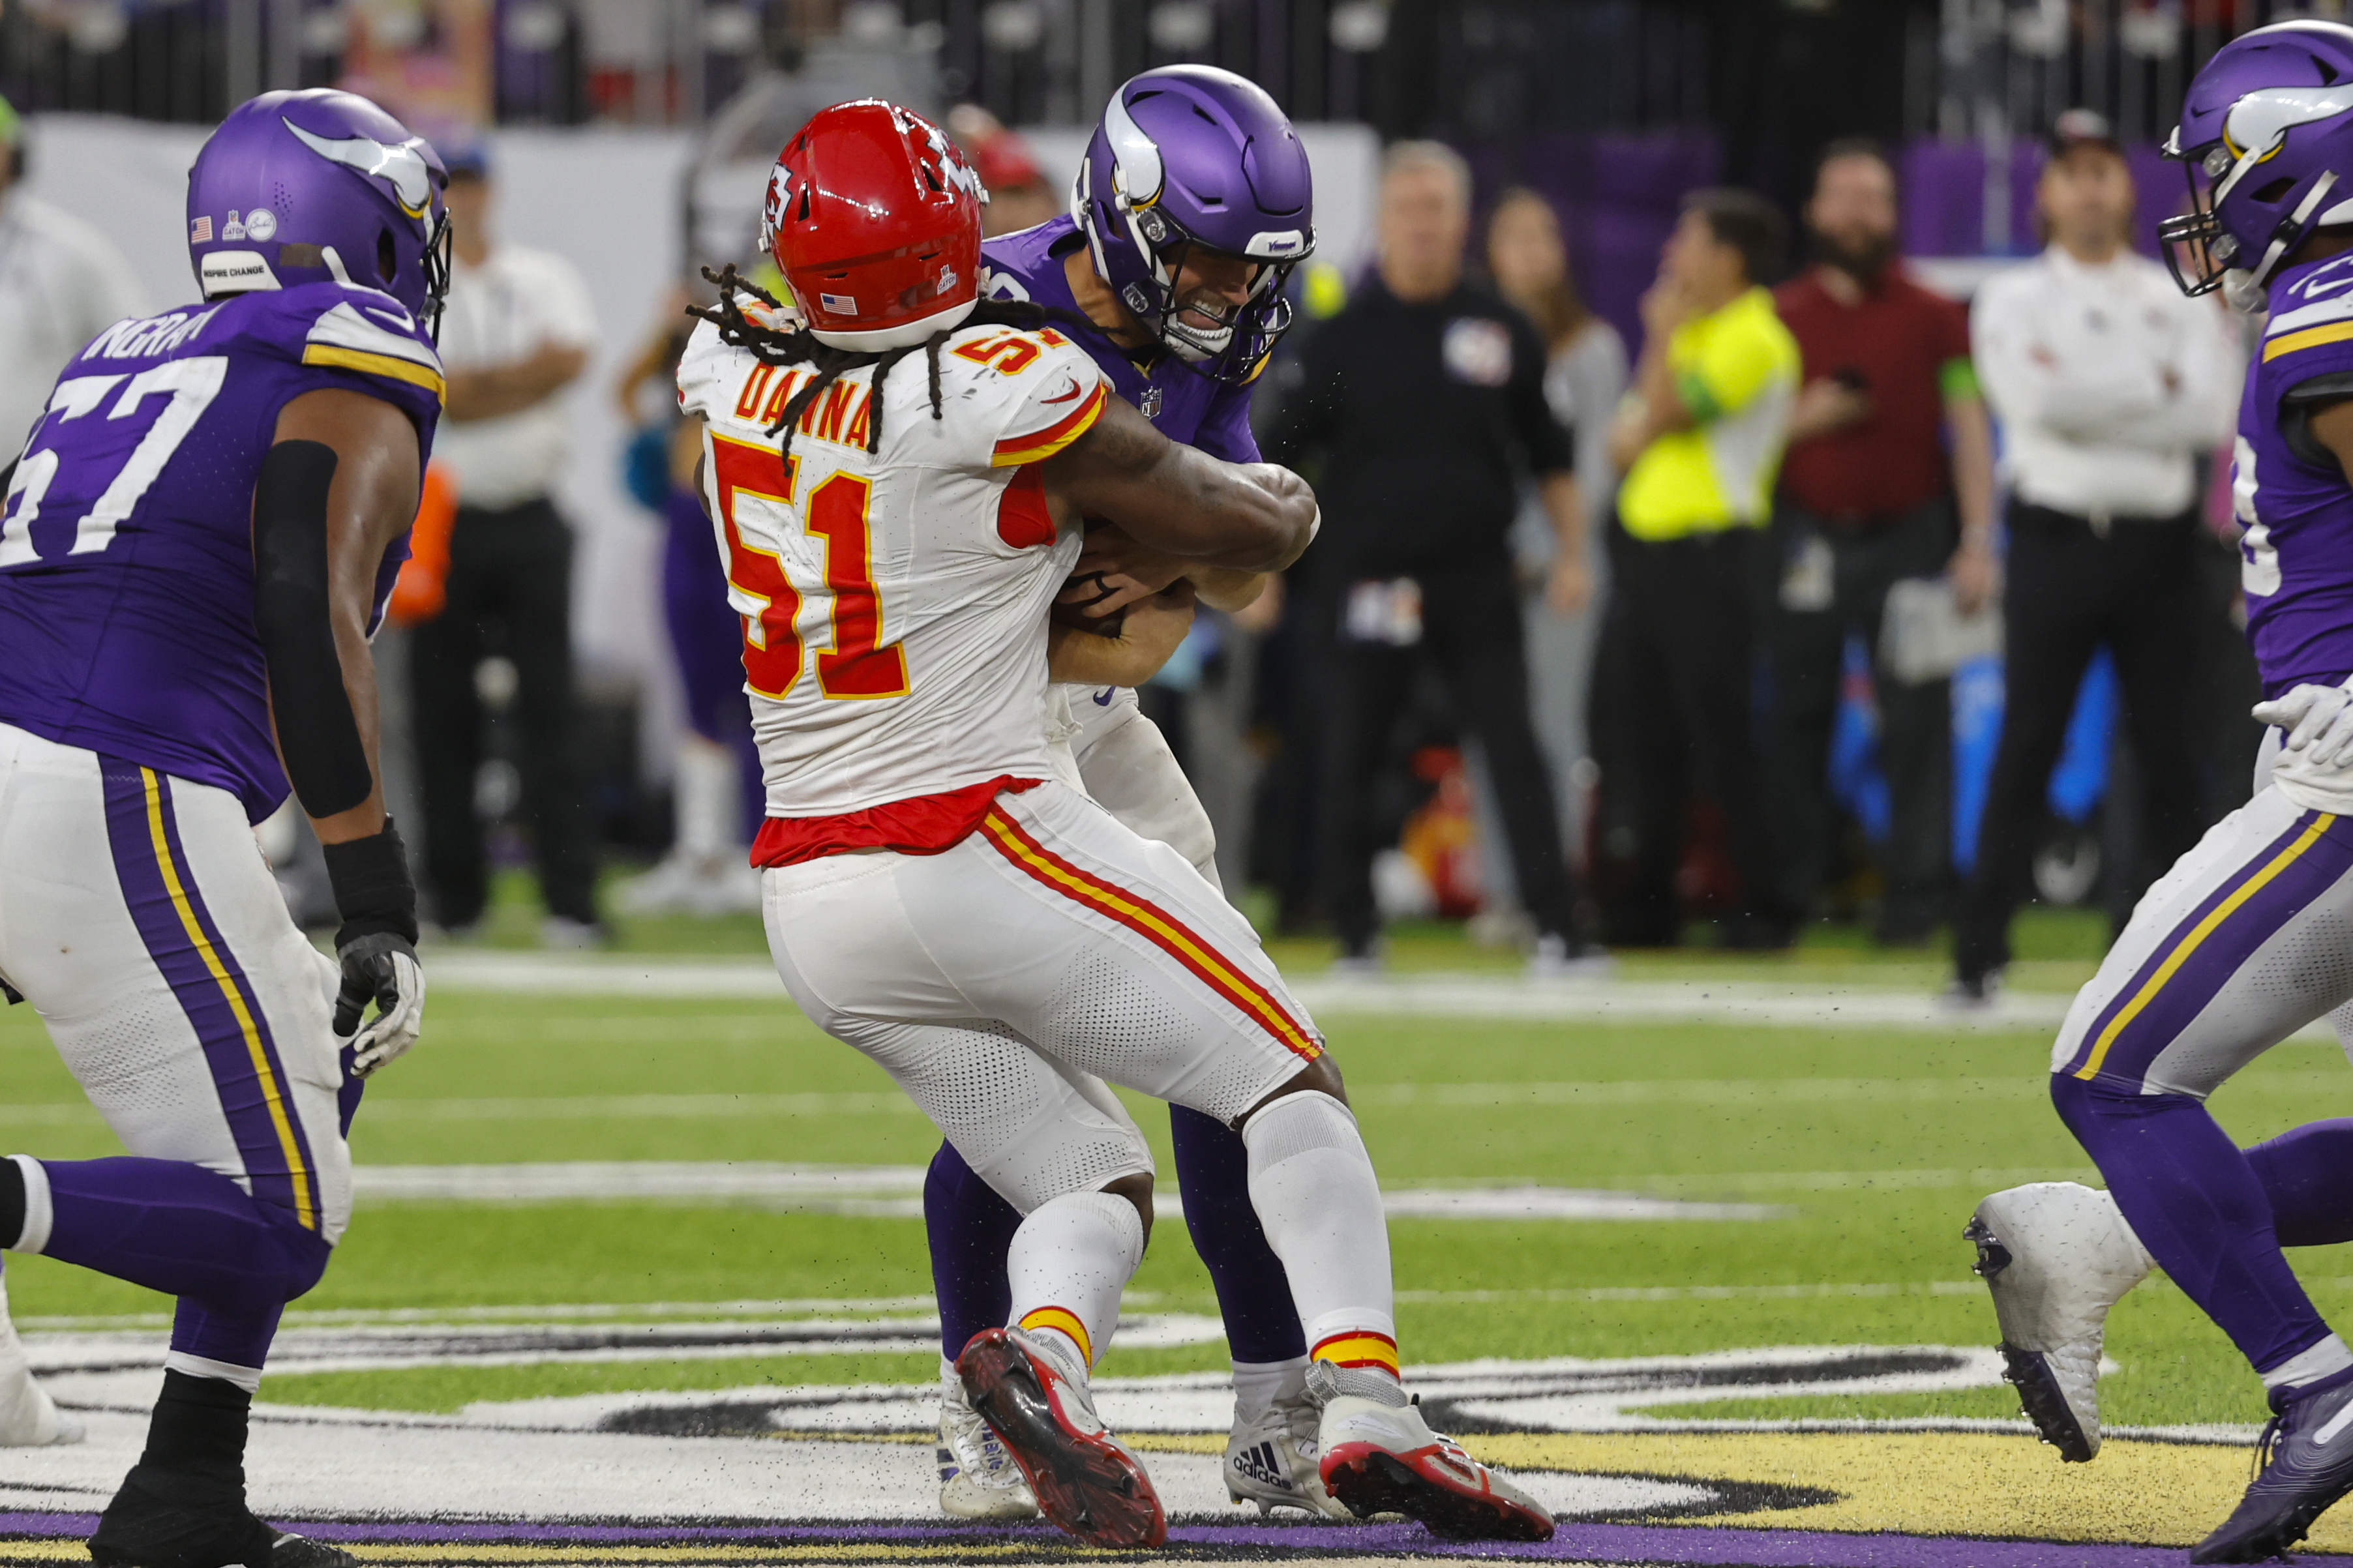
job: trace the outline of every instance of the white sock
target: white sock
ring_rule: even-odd
[[[1247,1426],[1265,1417],[1280,1399],[1299,1397],[1304,1392],[1304,1375],[1309,1358],[1303,1356],[1260,1364],[1237,1361],[1231,1363],[1236,1400],[1235,1425]]]
[[[54,1220],[52,1194],[45,1167],[33,1156],[19,1154],[7,1156],[17,1164],[24,1183],[25,1215],[21,1234],[7,1246],[7,1249],[30,1254],[40,1254],[47,1245]]]
[[[1398,1377],[1390,1258],[1384,1211],[1375,1173],[1349,1109],[1330,1096],[1312,1091],[1287,1095],[1253,1115],[1244,1125],[1250,1194],[1271,1247],[1285,1266],[1312,1358]]]
[[[1109,1343],[1116,1326],[1122,1291],[1142,1259],[1145,1239],[1142,1217],[1128,1199],[1106,1192],[1065,1194],[1042,1205],[1027,1216],[1011,1239],[1007,1265],[1011,1291],[1011,1325],[1035,1336],[1051,1336],[1068,1343],[1081,1367],[1091,1369]]]
[[[677,849],[681,856],[706,861],[723,858],[738,847],[737,763],[730,750],[691,732],[681,737],[674,774],[674,816]]]
[[[2300,1385],[2315,1382],[2353,1367],[2353,1352],[2339,1335],[2331,1333],[2281,1365],[2260,1374],[2266,1389]]]

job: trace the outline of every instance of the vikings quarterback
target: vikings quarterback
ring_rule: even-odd
[[[363,1078],[415,1043],[423,1006],[414,893],[376,776],[375,695],[367,640],[405,550],[444,384],[430,330],[447,279],[442,165],[427,145],[364,99],[317,89],[264,95],[230,113],[198,153],[188,180],[189,243],[202,301],[109,328],[67,365],[7,479],[0,528],[0,975],[39,1012],[65,1061],[130,1153],[94,1161],[0,1160],[0,1246],[78,1264],[178,1298],[169,1354],[145,1448],[89,1542],[96,1563],[151,1568],[353,1564],[348,1553],[267,1527],[247,1509],[242,1468],[249,1408],[283,1305],[316,1283],[350,1213],[348,1126]],[[343,923],[330,961],[293,924],[248,827],[281,804],[291,785],[324,847]]]
[[[2251,31],[2219,49],[2194,79],[2168,152],[2189,166],[2194,210],[2163,226],[2177,278],[2192,295],[2221,288],[2241,310],[2269,312],[2242,398],[2232,470],[2249,629],[2268,698],[2253,712],[2269,726],[2253,795],[2149,889],[2096,976],[2076,997],[2052,1051],[2052,1097],[2062,1118],[2099,1167],[2109,1191],[2048,1183],[1989,1196],[1968,1227],[2000,1316],[2005,1357],[2029,1415],[2066,1459],[2091,1459],[2099,1441],[2094,1386],[2107,1309],[2157,1265],[2231,1338],[2262,1379],[2274,1414],[2260,1469],[2235,1511],[2192,1552],[2192,1563],[2248,1563],[2280,1554],[2353,1487],[2353,1442],[2335,1441],[2353,1418],[2353,1354],[2307,1299],[2280,1248],[2353,1240],[2353,1121],[2313,1123],[2242,1152],[2204,1109],[2208,1094],[2254,1057],[2353,997],[2353,27],[2296,20]]]
[[[1070,215],[984,244],[985,294],[1044,305],[1119,393],[1168,437],[1231,462],[1261,459],[1249,423],[1250,385],[1292,320],[1283,283],[1313,247],[1312,176],[1304,151],[1283,113],[1257,84],[1214,67],[1172,66],[1141,73],[1113,94],[1078,174]],[[1172,1104],[1172,1134],[1188,1230],[1217,1289],[1234,1363],[1237,1403],[1224,1479],[1233,1499],[1351,1518],[1321,1487],[1313,1449],[1318,1414],[1304,1394],[1308,1353],[1283,1272],[1250,1204],[1242,1140],[1211,1117]],[[952,1363],[974,1334],[1007,1321],[1006,1249],[1022,1216],[944,1142],[926,1182],[926,1215],[943,1322],[942,1505],[962,1517],[1022,1517],[1035,1510],[1018,1475],[964,1400]],[[1216,883],[1212,826],[1168,747],[1127,687],[1053,687],[1048,721],[1069,742],[1086,793],[1137,833],[1170,845]],[[1082,580],[1101,572],[1109,589],[1091,607],[1105,612],[1187,576],[1211,607],[1236,611],[1256,599],[1264,579],[1159,555],[1109,530],[1097,535],[1075,568]]]

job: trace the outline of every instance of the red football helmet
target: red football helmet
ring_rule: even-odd
[[[944,132],[921,116],[884,100],[871,99],[834,105],[818,112],[786,145],[771,171],[762,235],[812,333],[830,348],[875,353],[910,345],[962,322],[978,300],[983,187],[963,155]]]

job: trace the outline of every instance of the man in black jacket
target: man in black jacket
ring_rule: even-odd
[[[1531,324],[1496,295],[1462,279],[1471,197],[1469,171],[1458,155],[1437,142],[1403,142],[1388,153],[1380,193],[1377,275],[1300,351],[1301,383],[1265,443],[1271,459],[1290,463],[1311,452],[1324,458],[1320,492],[1328,524],[1314,551],[1312,628],[1324,662],[1320,770],[1321,859],[1328,908],[1351,969],[1377,968],[1378,918],[1371,888],[1373,788],[1419,659],[1435,659],[1464,730],[1481,741],[1504,820],[1520,895],[1539,932],[1532,972],[1565,974],[1599,956],[1580,939],[1551,782],[1531,725],[1518,594],[1507,540],[1523,474],[1535,474],[1560,542],[1546,593],[1554,612],[1578,610],[1591,593],[1569,440],[1544,397],[1545,350]]]

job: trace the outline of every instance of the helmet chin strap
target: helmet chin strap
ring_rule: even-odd
[[[2293,246],[2304,237],[2306,225],[2338,180],[2335,171],[2323,171],[2290,216],[2275,227],[2271,240],[2258,264],[2251,270],[2226,269],[2223,285],[2225,295],[2233,307],[2248,313],[2261,312],[2267,301],[2264,287],[2271,274]]]

